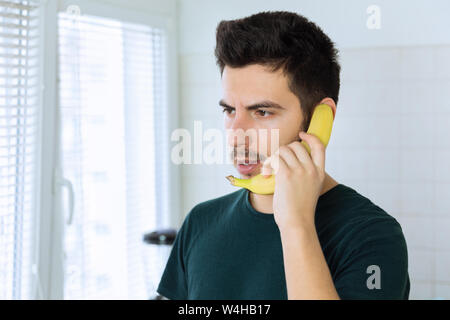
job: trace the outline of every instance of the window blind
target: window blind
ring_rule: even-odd
[[[74,205],[72,224],[66,226],[64,234],[65,279],[64,294],[66,299],[146,299],[154,294],[154,288],[149,285],[148,279],[152,266],[147,264],[145,255],[146,249],[142,239],[143,234],[158,227],[159,215],[157,211],[156,196],[159,181],[156,176],[164,175],[157,170],[158,148],[161,143],[155,131],[165,119],[162,115],[166,109],[165,90],[165,70],[166,38],[164,30],[147,26],[128,23],[106,18],[86,15],[76,16],[61,11],[58,18],[59,60],[59,103],[61,112],[61,155],[63,176],[73,185]]]
[[[9,0],[0,2],[0,299],[30,299],[32,295],[31,284],[32,276],[33,220],[35,216],[37,159],[40,105],[39,60],[39,15],[37,2],[31,1]]]

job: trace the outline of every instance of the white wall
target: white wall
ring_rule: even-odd
[[[450,161],[450,144],[446,138],[450,136],[450,45],[444,46],[393,47],[342,50],[343,79],[340,105],[338,110],[328,153],[327,169],[340,181],[354,187],[397,219],[402,226],[409,249],[409,270],[412,283],[411,298],[450,298],[450,217],[449,212],[450,204],[446,197],[450,192],[450,171],[447,166]]]
[[[381,30],[369,30],[366,26],[366,9],[373,1],[351,0],[293,1],[281,0],[262,3],[258,1],[232,1],[178,0],[181,126],[192,130],[194,120],[202,120],[204,128],[222,128],[222,115],[218,106],[220,95],[220,76],[214,61],[215,29],[219,21],[238,18],[264,10],[287,10],[301,13],[320,25],[327,34],[336,42],[341,53],[342,73],[341,94],[331,140],[327,152],[327,172],[338,181],[355,189],[383,208],[401,223],[408,244],[411,282],[411,298],[450,298],[450,202],[446,196],[450,194],[450,143],[447,139],[450,135],[450,39],[448,32],[450,25],[445,15],[450,12],[450,1],[376,1],[381,10]],[[182,169],[182,206],[184,215],[197,203],[234,191],[223,178],[236,171],[230,166],[185,165]]]
[[[271,10],[281,10],[294,11],[304,15],[316,23],[337,43],[340,48],[351,47],[401,46],[439,44],[449,41],[448,29],[450,28],[449,18],[450,10],[450,2],[445,0],[434,0],[430,1],[422,0],[328,0],[272,0],[264,1],[248,0],[242,1],[178,0],[179,20],[180,29],[179,40],[181,54],[206,53],[211,51],[215,45],[215,29],[219,21],[240,18],[260,11]],[[380,30],[369,30],[366,26],[367,15],[366,10],[368,6],[374,4],[380,6],[382,22]]]
[[[97,2],[115,6],[116,7],[122,7],[128,10],[133,10],[149,12],[156,15],[163,15],[173,17],[176,15],[176,0],[163,0],[165,1],[157,0],[133,0],[129,1],[119,0],[96,0]]]

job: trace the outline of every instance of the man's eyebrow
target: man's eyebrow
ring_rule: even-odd
[[[278,104],[272,101],[268,100],[265,100],[245,107],[248,110],[254,110],[262,108],[268,108],[281,109],[285,109],[285,108]],[[224,100],[220,100],[219,103],[219,105],[226,108],[235,109],[234,107],[227,104]]]

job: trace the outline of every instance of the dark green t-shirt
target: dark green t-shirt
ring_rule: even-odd
[[[198,204],[187,215],[178,233],[157,291],[162,295],[170,299],[287,299],[287,293],[281,239],[273,214],[267,214],[256,211],[249,202],[249,192],[244,188],[227,195]],[[410,286],[408,270],[407,246],[399,223],[382,209],[351,188],[343,184],[339,184],[319,197],[316,208],[315,223],[320,243],[335,286],[341,299],[408,299]]]

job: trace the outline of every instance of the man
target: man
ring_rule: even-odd
[[[215,54],[220,68],[224,95],[220,102],[225,114],[225,128],[229,130],[268,129],[279,129],[279,165],[275,178],[275,193],[271,195],[260,195],[241,189],[225,196],[198,204],[188,214],[179,232],[157,291],[168,299],[408,299],[410,286],[407,268],[408,263],[406,243],[400,226],[394,218],[353,189],[336,181],[325,172],[325,148],[318,138],[305,133],[316,105],[323,103],[328,105],[336,112],[340,82],[339,77],[340,70],[334,45],[319,27],[298,14],[287,12],[264,12],[242,19],[221,22],[217,29]],[[249,178],[261,172],[262,163],[248,164],[248,156],[259,152],[245,139],[246,157],[236,155],[234,163],[243,178]],[[234,149],[242,146],[233,138],[228,141]],[[302,139],[311,147],[311,157],[301,143]]]

